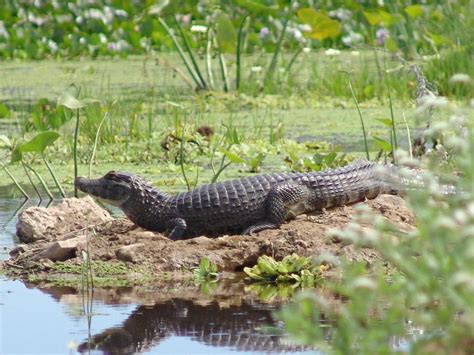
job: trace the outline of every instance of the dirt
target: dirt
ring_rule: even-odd
[[[237,235],[226,235],[216,238],[210,238],[203,236],[187,240],[173,241],[159,233],[146,231],[124,218],[113,218],[102,208],[89,198],[81,199],[65,199],[60,205],[48,209],[39,207],[29,208],[20,214],[17,228],[20,235],[26,230],[29,234],[23,241],[29,244],[21,244],[10,252],[11,258],[3,263],[5,270],[26,276],[42,272],[50,275],[55,272],[54,263],[60,261],[66,264],[79,265],[83,262],[84,251],[89,251],[90,260],[113,264],[120,261],[136,272],[157,278],[163,275],[184,271],[191,276],[190,270],[197,266],[202,257],[208,257],[218,265],[220,271],[240,271],[246,266],[253,266],[261,255],[269,255],[278,260],[289,254],[294,253],[305,256],[312,256],[329,254],[352,261],[363,261],[370,265],[382,259],[375,251],[341,243],[327,236],[328,230],[345,227],[355,214],[355,205],[340,207],[308,215],[302,215],[274,230],[266,230],[249,236]],[[363,202],[392,222],[398,228],[405,230],[413,228],[415,217],[400,196],[382,195],[375,199]],[[57,253],[63,246],[69,248],[65,252]]]

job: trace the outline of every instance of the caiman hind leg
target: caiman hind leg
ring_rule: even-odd
[[[266,208],[265,219],[257,222],[244,230],[242,234],[249,234],[267,229],[274,229],[279,227],[285,220],[293,218],[309,210],[310,208],[309,204],[311,191],[304,185],[294,182],[289,182],[276,185],[270,191],[266,200]]]
[[[170,231],[168,237],[173,240],[177,240],[182,239],[187,227],[186,222],[184,219],[180,218],[176,218],[169,220],[167,224],[168,226],[167,230]]]

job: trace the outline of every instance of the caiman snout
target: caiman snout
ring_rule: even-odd
[[[82,177],[77,177],[74,182],[75,187],[76,187],[82,191],[83,191],[83,189],[88,180]]]

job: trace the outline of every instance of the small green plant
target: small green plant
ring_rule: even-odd
[[[211,262],[208,257],[203,257],[200,261],[199,266],[193,270],[193,277],[196,283],[200,283],[212,281],[215,282],[217,281],[218,273],[218,269],[217,264]]]
[[[311,259],[296,254],[292,254],[285,257],[280,261],[277,261],[272,257],[265,255],[260,256],[257,261],[257,264],[251,268],[245,266],[244,271],[250,280],[258,282],[283,283],[296,283],[306,287],[312,287],[321,281],[322,281],[322,273],[326,268],[326,266],[314,263]]]
[[[76,115],[75,130],[74,129],[73,149],[74,171],[74,179],[78,178],[78,142],[79,138],[80,116],[80,109],[85,107],[90,104],[99,102],[99,100],[91,98],[84,98],[79,100],[78,97],[81,89],[77,89],[75,85],[71,85],[58,99],[58,106],[62,106],[70,110],[75,111]],[[74,195],[77,199],[78,195],[78,190],[76,186],[74,186]]]

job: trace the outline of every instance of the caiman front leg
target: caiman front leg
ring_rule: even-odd
[[[276,229],[286,220],[294,217],[305,212],[310,208],[309,204],[311,193],[307,186],[294,182],[290,182],[277,185],[272,188],[269,193],[266,200],[266,218],[246,228],[241,234],[249,234],[267,229]]]
[[[180,218],[175,218],[170,220],[169,220],[167,224],[167,230],[170,231],[168,237],[173,240],[177,240],[182,239],[187,227],[186,221],[184,219]]]

